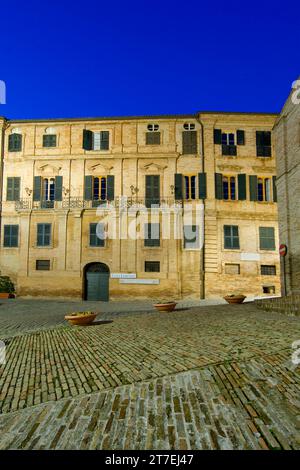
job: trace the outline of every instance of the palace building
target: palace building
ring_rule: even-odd
[[[278,226],[275,157],[271,131],[277,116],[273,114],[200,112],[193,115],[166,115],[140,117],[31,120],[10,120],[0,117],[1,137],[1,238],[0,263],[1,274],[10,276],[16,286],[18,295],[98,300],[141,298],[168,299],[193,299],[217,297],[233,293],[242,293],[249,296],[280,294],[280,268],[278,250]]]

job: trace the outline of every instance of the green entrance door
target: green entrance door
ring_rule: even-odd
[[[91,301],[109,301],[109,269],[106,264],[100,263],[93,263],[86,268],[85,278],[86,284],[85,295],[85,299]]]

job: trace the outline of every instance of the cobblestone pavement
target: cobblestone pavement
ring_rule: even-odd
[[[0,418],[1,448],[148,448],[152,449],[221,448],[300,448],[300,431],[299,368],[291,364],[292,342],[300,338],[300,318],[260,311],[252,303],[238,306],[221,305],[191,308],[169,313],[125,314],[113,314],[110,321],[103,321],[105,313],[97,324],[87,327],[61,327],[7,337],[7,363],[0,367],[0,405],[3,414]],[[26,323],[24,312],[24,332]]]
[[[19,335],[25,332],[39,331],[45,329],[54,328],[60,326],[65,326],[64,316],[73,311],[96,311],[101,312],[101,318],[105,320],[124,315],[136,313],[136,314],[149,312],[153,313],[153,304],[155,301],[148,302],[144,301],[110,302],[87,302],[46,300],[29,299],[29,300],[16,298],[18,299],[1,299],[0,304],[0,339]],[[200,300],[196,301],[190,300],[178,301],[177,308],[187,308],[197,306],[206,306],[226,303],[223,299],[215,300]]]
[[[298,372],[289,367],[289,355],[285,352],[259,358],[211,366],[200,369],[103,391],[78,398],[66,399],[33,407],[20,412],[3,415],[0,419],[1,449],[203,449],[300,449],[300,430],[299,415],[300,409],[299,392],[300,376]]]

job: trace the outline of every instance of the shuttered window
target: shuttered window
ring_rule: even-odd
[[[160,145],[161,137],[161,133],[159,132],[147,132],[146,135],[146,145]]]
[[[21,151],[22,149],[22,134],[21,134],[14,133],[9,135],[8,145],[8,149],[10,152],[14,152]]]
[[[109,150],[109,131],[103,131],[99,132],[94,132],[93,135],[93,150]]]
[[[197,131],[183,131],[182,134],[182,146],[183,144],[182,153],[185,154],[196,154],[197,152]]]
[[[240,248],[239,239],[239,230],[238,226],[232,225],[224,225],[224,248],[227,249],[238,249]]]
[[[256,141],[257,153],[257,157],[271,157],[272,152],[271,151],[271,132],[269,131],[256,131]]]
[[[146,175],[145,180],[146,191],[145,200],[145,204],[147,208],[151,208],[152,205],[159,205],[160,201],[160,176],[158,175]]]
[[[38,224],[37,225],[37,246],[46,247],[46,246],[50,246],[51,236],[51,224],[49,223],[40,223]]]
[[[55,134],[47,134],[43,135],[43,147],[56,147],[57,137]]]
[[[273,227],[259,227],[259,232],[260,250],[265,250],[274,251],[275,249],[275,231]]]
[[[104,247],[105,245],[105,229],[104,224],[100,223],[91,223],[89,227],[89,232],[90,246],[93,247]]]
[[[7,189],[6,200],[9,201],[18,201],[20,198],[20,177],[8,177],[7,180]]]
[[[199,232],[199,226],[193,225],[186,225],[183,227],[184,237],[184,248],[187,249],[199,249],[200,247]]]
[[[144,241],[144,246],[147,247],[159,247],[160,245],[160,224],[158,223],[146,223],[144,226],[144,232],[145,236]]]
[[[4,225],[4,237],[3,246],[6,247],[18,247],[18,243],[19,227],[18,225]]]

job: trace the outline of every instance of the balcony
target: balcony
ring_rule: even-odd
[[[152,209],[161,208],[182,207],[184,202],[181,200],[175,200],[174,197],[162,198],[141,198],[121,196],[111,201],[105,200],[85,200],[79,197],[74,197],[66,198],[61,201],[33,201],[31,198],[21,199],[15,202],[15,210],[19,212],[21,211],[42,210],[58,210],[87,209],[95,209],[102,208],[103,210],[116,209],[128,209],[134,207]],[[190,201],[186,201],[188,204]]]

